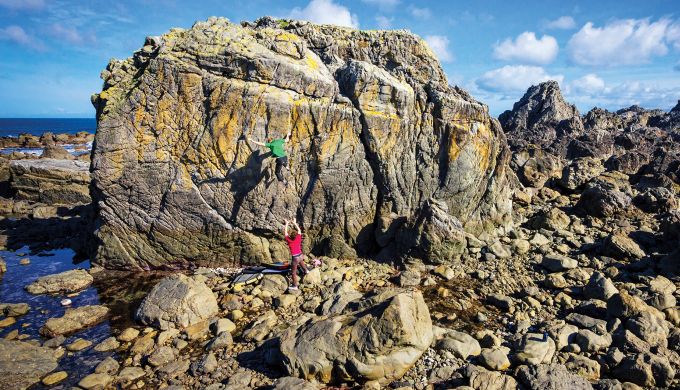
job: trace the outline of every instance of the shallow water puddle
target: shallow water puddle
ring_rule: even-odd
[[[98,352],[93,349],[95,345],[112,335],[112,330],[120,330],[133,324],[131,315],[138,302],[158,279],[154,276],[132,277],[128,274],[104,275],[95,274],[95,284],[73,296],[69,296],[73,307],[88,305],[104,304],[112,310],[110,318],[106,321],[68,337],[63,345],[67,345],[79,337],[93,342],[91,347],[79,352],[66,352],[59,361],[58,371],[67,371],[69,375],[67,379],[52,388],[67,388],[77,384],[80,379],[93,372],[95,366],[103,359],[115,352]],[[7,262],[7,272],[0,276],[0,303],[28,303],[31,310],[24,316],[16,317],[17,323],[0,330],[0,337],[4,337],[16,329],[28,340],[39,340],[42,344],[46,339],[39,335],[39,330],[49,318],[62,316],[66,309],[60,302],[66,295],[31,295],[23,288],[40,277],[79,268],[89,269],[90,265],[88,260],[73,264],[75,252],[70,249],[61,249],[33,254],[29,254],[29,249],[25,247],[15,252],[0,251],[0,255]],[[30,258],[30,265],[20,265],[20,259]],[[41,384],[34,388],[42,388]]]

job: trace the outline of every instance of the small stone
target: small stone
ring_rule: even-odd
[[[519,363],[534,365],[550,362],[555,352],[556,348],[554,341],[546,334],[532,333],[528,333],[522,337],[516,349],[517,352],[515,356]]]
[[[65,371],[57,371],[59,372],[55,372],[48,375],[42,379],[42,383],[47,386],[51,386],[58,383],[62,381],[68,377],[68,373]]]
[[[510,367],[510,362],[508,358],[509,348],[505,347],[494,347],[496,348],[483,349],[480,356],[480,360],[483,365],[488,368],[492,370],[504,370]]]
[[[98,352],[107,352],[112,351],[120,347],[120,343],[116,338],[112,336],[104,340],[98,344],[94,347],[94,350]]]
[[[3,312],[6,316],[13,317],[21,316],[26,314],[30,311],[30,306],[26,303],[10,303],[8,304],[0,304],[0,312]]]
[[[16,319],[13,317],[7,317],[1,320],[0,321],[0,328],[4,328],[13,325],[15,322],[16,324]]]
[[[22,265],[29,265],[31,262],[29,258],[22,258],[21,260],[20,258],[19,264]]]
[[[83,350],[87,348],[92,345],[92,342],[81,338],[78,338],[75,340],[70,344],[66,346],[67,351],[75,352]]]
[[[296,300],[296,295],[284,294],[275,298],[274,301],[275,307],[280,308],[286,308],[292,305]]]
[[[233,344],[233,339],[230,333],[225,331],[221,333],[212,340],[209,343],[206,347],[206,350],[210,351],[225,348]]]
[[[455,277],[455,273],[452,268],[446,265],[438,265],[433,271],[434,274],[441,277],[447,281],[452,279]]]
[[[576,268],[578,265],[578,261],[574,259],[561,255],[552,254],[554,255],[546,255],[543,259],[541,263],[542,266],[553,272],[558,272]]]
[[[110,375],[102,373],[93,373],[85,377],[78,382],[78,386],[87,390],[94,389],[103,389],[107,387],[113,380],[113,379]]]
[[[99,363],[95,368],[95,373],[102,374],[113,374],[119,369],[120,365],[115,359],[109,356]]]
[[[117,376],[117,382],[124,384],[132,382],[144,376],[146,372],[142,368],[138,367],[124,367]]]
[[[481,347],[478,341],[471,336],[465,333],[451,330],[447,332],[444,337],[435,344],[435,349],[439,350],[450,351],[456,356],[462,359],[467,359],[468,356],[478,356],[481,352]]]
[[[235,324],[230,320],[226,318],[219,318],[214,324],[214,335],[218,335],[224,332],[229,332],[229,333],[233,332],[236,328]]]
[[[134,328],[129,327],[124,330],[120,335],[118,335],[117,339],[122,342],[129,342],[133,340],[139,336],[140,331]]]
[[[172,348],[168,346],[162,346],[155,350],[147,359],[147,362],[154,367],[158,367],[166,364],[174,360],[175,358],[174,352]]]
[[[237,321],[240,319],[244,317],[244,312],[238,309],[234,309],[236,310],[232,310],[227,317],[233,321]]]

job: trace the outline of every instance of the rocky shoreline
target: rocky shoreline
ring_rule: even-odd
[[[59,386],[65,382],[83,389],[125,388],[206,389],[331,389],[335,388],[396,389],[600,389],[678,388],[676,372],[680,367],[680,289],[680,215],[677,196],[680,189],[680,103],[670,112],[632,107],[615,112],[595,108],[583,116],[563,98],[556,82],[531,87],[512,109],[499,117],[509,148],[498,157],[508,159],[508,192],[512,194],[512,217],[504,229],[472,233],[464,230],[445,201],[429,200],[410,224],[418,234],[417,250],[389,258],[365,259],[350,251],[335,257],[320,256],[321,265],[305,276],[298,291],[288,291],[288,281],[280,275],[265,275],[259,283],[234,290],[229,282],[238,269],[192,265],[183,271],[165,274],[133,299],[80,303],[45,315],[25,333],[22,321],[35,309],[27,302],[0,302],[0,387]],[[9,187],[17,191],[2,213],[4,246],[17,249],[27,243],[86,251],[93,227],[87,200],[72,196],[85,185],[79,169],[61,172],[67,159],[41,158],[29,169],[9,163]],[[64,271],[22,283],[28,294],[74,300],[111,276],[96,264],[88,269]],[[70,372],[60,367],[60,360],[90,353],[97,360],[84,372]],[[92,337],[84,334],[123,315],[126,323]],[[133,288],[132,279],[124,274],[111,282],[119,289]],[[387,222],[376,237],[395,239],[410,236],[389,231]],[[159,45],[154,40],[136,59],[145,61]],[[32,181],[39,196],[31,196],[24,183]],[[20,267],[24,258],[14,254],[11,267]],[[44,197],[47,188],[63,196]],[[114,309],[118,304],[128,308],[124,315]],[[48,164],[55,169],[40,170],[40,164]],[[0,259],[0,275],[8,267]],[[279,42],[278,50],[293,49]]]

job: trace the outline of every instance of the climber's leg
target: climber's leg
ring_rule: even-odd
[[[286,182],[286,180],[283,173],[283,169],[285,168],[287,169],[288,162],[288,158],[284,156],[285,157],[280,157],[276,159],[276,164],[275,173],[278,180],[282,182]]]

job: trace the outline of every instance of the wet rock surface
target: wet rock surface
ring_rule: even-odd
[[[40,379],[51,371],[57,368],[57,357],[52,350],[29,343],[16,340],[11,340],[0,339],[0,388],[10,390],[15,390],[24,389],[36,383],[40,382]]]

